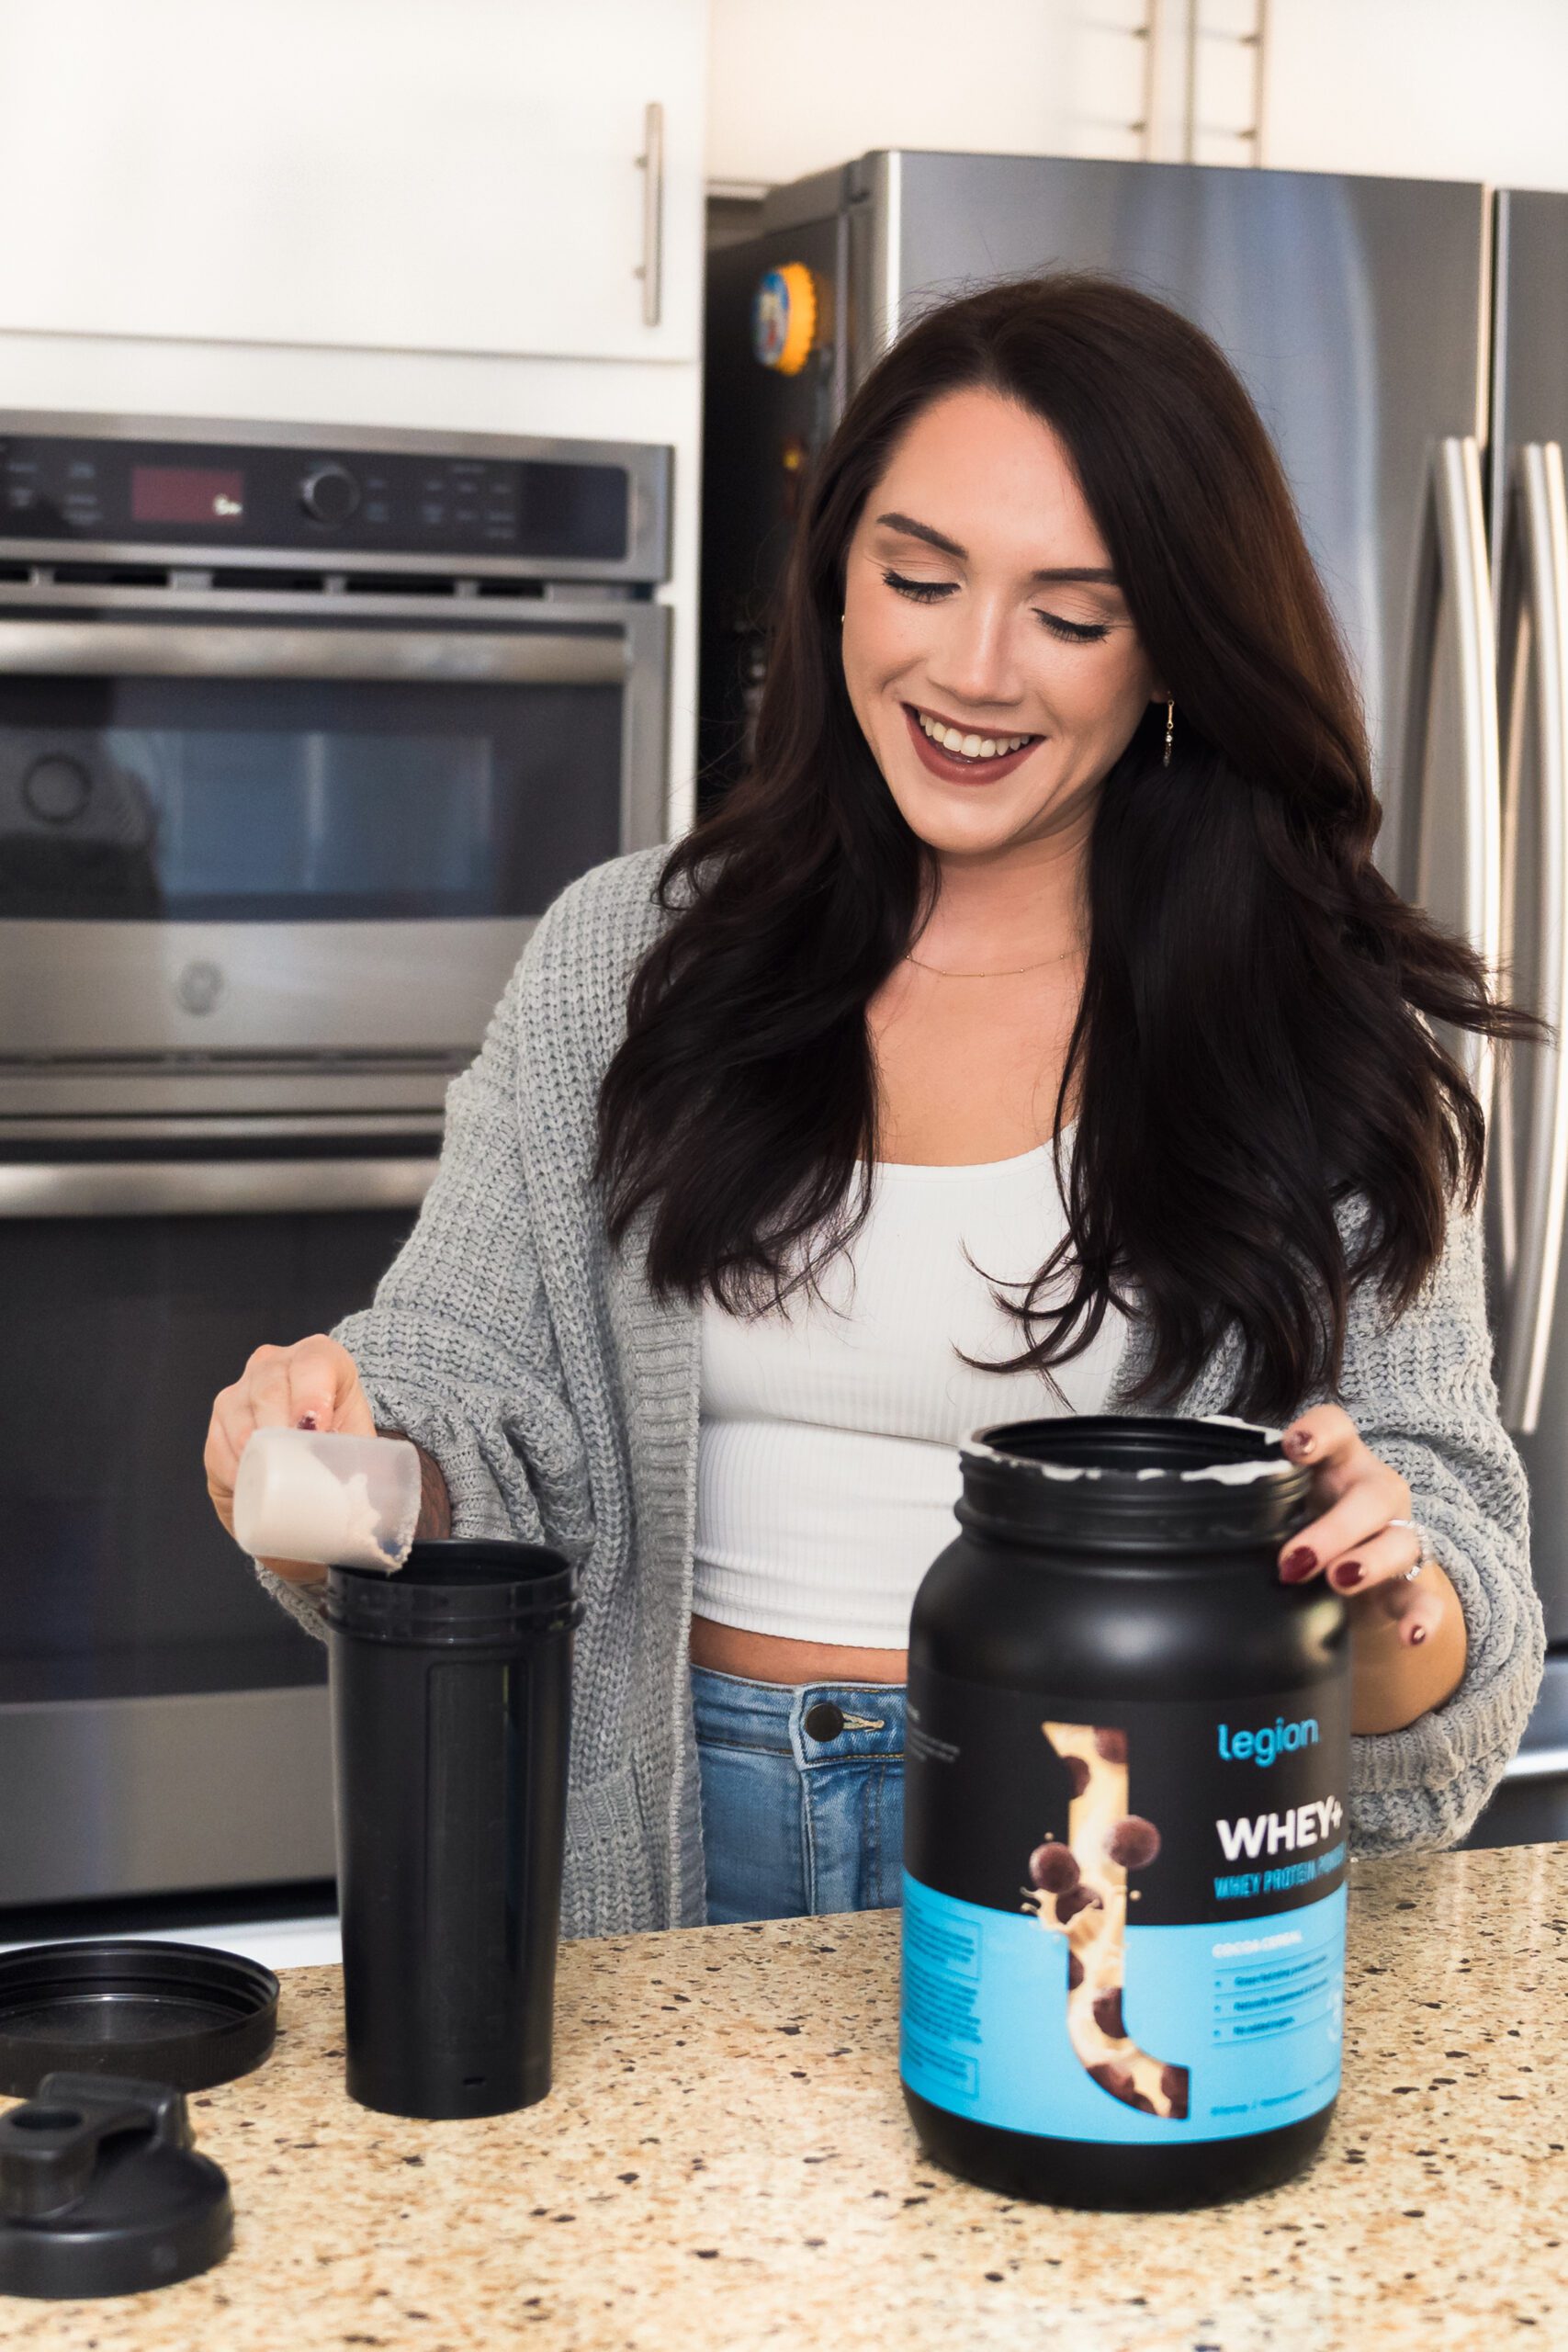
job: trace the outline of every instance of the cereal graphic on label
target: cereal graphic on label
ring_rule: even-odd
[[[1071,1788],[1066,1842],[1046,1839],[1029,1857],[1030,1886],[1024,1905],[1048,1931],[1064,1934],[1068,1947],[1067,2030],[1075,2052],[1094,2081],[1112,2097],[1144,2112],[1179,2121],[1189,2113],[1189,2073],[1141,2050],[1123,2030],[1122,2002],[1128,1871],[1146,1866],[1160,1851],[1160,1833],[1153,1822],[1128,1811],[1127,1736],[1119,1728],[1047,1722],[1041,1725],[1047,1741],[1067,1769]]]

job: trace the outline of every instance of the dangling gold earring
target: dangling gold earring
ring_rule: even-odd
[[[1174,701],[1168,702],[1168,714],[1164,742],[1163,765],[1168,769],[1171,763],[1174,736]]]

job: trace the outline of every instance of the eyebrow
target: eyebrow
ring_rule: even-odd
[[[938,550],[960,560],[966,560],[968,550],[941,532],[898,512],[879,514],[877,523],[930,544]],[[1029,576],[1033,582],[1117,584],[1114,571],[1102,567],[1056,567],[1036,570]]]

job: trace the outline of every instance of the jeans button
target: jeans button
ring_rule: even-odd
[[[822,1701],[814,1703],[806,1713],[803,1719],[804,1729],[815,1740],[826,1742],[836,1738],[844,1729],[844,1717],[840,1709],[831,1702]]]

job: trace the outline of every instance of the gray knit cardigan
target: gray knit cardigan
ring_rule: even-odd
[[[455,1532],[549,1542],[579,1564],[587,1614],[578,1635],[563,1926],[576,1935],[703,1923],[705,1904],[698,1776],[687,1668],[699,1420],[699,1316],[692,1306],[657,1302],[645,1277],[647,1219],[612,1253],[592,1181],[597,1087],[624,1031],[629,978],[664,921],[652,892],[665,852],[656,849],[611,861],[568,888],[539,923],[494,1014],[477,1061],[450,1086],[440,1167],[416,1227],[367,1308],[340,1326],[379,1425],[406,1431],[440,1464],[452,1497]],[[1340,1398],[1372,1451],[1401,1471],[1461,1599],[1470,1638],[1467,1674],[1454,1699],[1404,1731],[1355,1741],[1352,1822],[1361,1851],[1443,1845],[1466,1832],[1515,1750],[1540,1681],[1541,1613],[1529,1579],[1526,1476],[1497,1415],[1477,1219],[1452,1217],[1445,1253],[1420,1298],[1385,1329],[1362,1286],[1353,1307]],[[1236,1360],[1233,1333],[1171,1410],[1198,1415],[1224,1406]],[[1134,1321],[1108,1406],[1116,1410],[1148,1354],[1148,1333]],[[322,1632],[317,1601],[262,1571],[266,1585],[312,1632]],[[1348,1204],[1340,1219],[1348,1241],[1359,1219]]]

